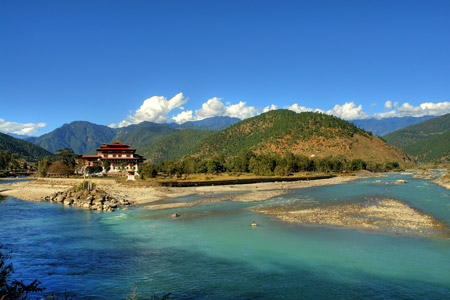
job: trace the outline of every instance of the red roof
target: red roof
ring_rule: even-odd
[[[106,160],[106,159],[111,160],[126,160],[135,159],[139,159],[141,158],[133,157],[106,157],[108,158],[102,158]]]
[[[112,150],[125,150],[132,151],[136,151],[136,149],[128,148],[100,148],[98,149],[97,150],[97,151]]]
[[[100,156],[98,155],[83,155],[80,157],[85,158],[100,158]]]

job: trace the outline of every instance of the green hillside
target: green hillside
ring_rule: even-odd
[[[158,124],[150,122],[143,122],[136,125],[133,125],[117,129],[117,133],[113,139],[115,140],[119,140],[124,143],[136,148],[138,153],[144,153],[149,146],[156,140],[161,137],[169,135],[173,133],[178,132],[178,130],[167,125],[162,124]]]
[[[448,160],[450,149],[450,113],[442,116],[431,119],[415,125],[410,126],[394,132],[383,137],[389,144],[397,146],[403,149],[408,153],[416,157],[417,161],[422,162],[428,162],[438,160]]]
[[[13,154],[14,154],[19,158],[23,158],[29,161],[36,161],[41,159],[46,156],[53,155],[50,152],[32,143],[19,139],[10,136],[6,134],[0,133],[0,151],[8,151]]]
[[[90,154],[95,153],[95,149],[104,142],[108,142],[112,140],[116,134],[116,130],[103,125],[99,125],[84,121],[76,121],[69,124],[65,124],[61,127],[49,133],[36,138],[29,138],[27,140],[44,148],[51,152],[55,153],[57,149],[69,148],[73,149],[74,152],[78,154]]]
[[[396,131],[387,135],[383,136],[383,139],[387,141],[389,144],[397,146],[403,148],[409,145],[427,140],[435,137],[450,130],[450,113],[442,116],[431,119],[418,124],[412,125]]]
[[[421,142],[416,143],[405,146],[404,149],[406,152],[416,157],[417,160],[421,162],[426,162],[440,160],[445,160],[450,161],[450,131],[446,132],[438,135]]]
[[[199,144],[202,140],[216,132],[214,131],[207,131],[201,130],[187,129],[164,136],[163,136],[151,143],[151,145],[144,149],[142,153],[147,159],[148,162],[157,163],[166,160],[177,160],[181,158]]]
[[[288,110],[277,110],[268,112],[252,118],[241,121],[226,129],[207,138],[190,153],[201,158],[210,157],[216,154],[222,155],[226,158],[235,156],[243,150],[248,149],[256,153],[273,152],[281,153],[290,152],[314,157],[343,156],[349,159],[359,158],[364,159],[368,162],[377,162],[396,161],[405,163],[411,161],[401,149],[387,145],[384,141],[357,127],[353,124],[333,116],[310,112],[298,113]]]

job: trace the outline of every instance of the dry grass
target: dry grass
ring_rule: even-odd
[[[147,178],[143,180],[138,179],[133,183],[127,182],[125,178],[118,179],[117,182],[135,185],[138,186],[142,184],[149,186],[156,186],[160,182],[168,182],[177,181],[188,182],[211,181],[217,181],[254,179],[265,178],[278,177],[276,176],[257,176],[252,174],[246,173],[238,173],[234,172],[232,173],[208,174],[194,174],[184,175],[180,178],[175,177],[177,176],[167,177]],[[300,172],[294,174],[288,177],[294,178],[299,177],[313,177],[329,175],[329,174],[320,172],[314,173],[304,172]]]

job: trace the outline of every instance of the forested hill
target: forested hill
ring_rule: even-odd
[[[11,153],[11,154],[15,154],[18,158],[23,158],[29,161],[36,161],[41,159],[46,156],[53,155],[50,152],[38,146],[26,141],[19,139],[13,137],[6,134],[0,133],[0,151],[7,151]]]
[[[388,143],[403,148],[408,153],[416,157],[418,161],[422,162],[450,160],[450,114],[447,114],[440,117],[434,118],[418,124],[410,126],[394,132],[383,137]]]
[[[405,146],[404,149],[406,152],[416,157],[419,162],[441,161],[450,161],[450,131],[446,132],[438,135],[424,141],[419,142]]]
[[[357,127],[353,124],[333,116],[317,113],[308,112],[298,113],[288,110],[274,110],[242,121],[220,132],[209,137],[191,152],[194,156],[203,157],[210,157],[216,154],[222,155],[226,158],[236,156],[243,150],[249,149],[256,153],[273,152],[283,153],[288,152],[316,157],[336,156],[340,155],[349,159],[360,158],[370,162],[385,162],[396,161],[402,164],[411,160],[401,149],[387,145],[384,141]]]
[[[450,131],[450,113],[442,116],[434,118],[418,124],[412,125],[402,129],[398,130],[383,137],[389,144],[398,146],[402,147],[427,140],[445,132]]]

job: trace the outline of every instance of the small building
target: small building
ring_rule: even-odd
[[[104,143],[96,150],[97,154],[95,155],[82,155],[79,163],[83,166],[89,166],[100,165],[104,168],[105,161],[107,160],[110,162],[110,166],[109,170],[103,170],[109,172],[126,172],[132,170],[137,172],[139,164],[143,163],[145,159],[140,155],[136,153],[136,149],[130,147],[129,145],[123,144],[119,141],[115,141],[111,144]]]

